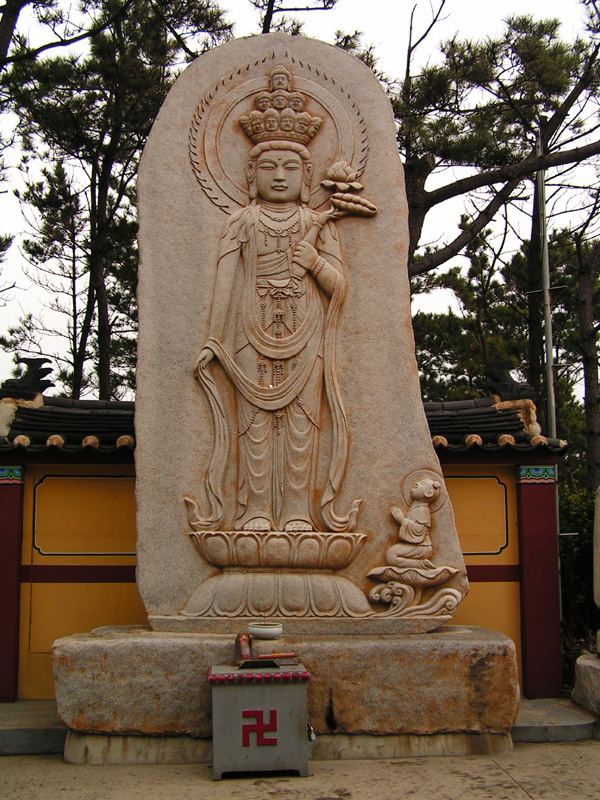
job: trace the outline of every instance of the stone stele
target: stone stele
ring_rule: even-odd
[[[572,695],[573,700],[587,710],[596,715],[600,715],[600,629],[597,634],[596,654],[586,652],[577,659],[575,670],[575,683]],[[594,601],[597,607],[600,608],[600,487],[596,490],[595,499],[593,554],[594,561],[593,568]]]
[[[407,205],[391,107],[374,74],[359,61],[331,45],[279,33],[233,41],[202,56],[185,70],[169,93],[150,134],[139,172],[140,250],[139,289],[140,332],[136,395],[138,539],[138,585],[153,629],[162,631],[221,632],[240,630],[240,618],[283,619],[285,630],[299,634],[427,632],[448,621],[468,587],[451,508],[422,407],[409,310]]]

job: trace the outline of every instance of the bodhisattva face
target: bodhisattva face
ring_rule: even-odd
[[[257,191],[259,197],[268,202],[277,203],[292,202],[298,199],[301,191],[304,171],[303,162],[299,154],[291,150],[272,150],[260,154],[257,161],[256,169]]]

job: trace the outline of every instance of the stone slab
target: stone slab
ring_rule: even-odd
[[[1,752],[7,755],[53,753],[69,753],[69,763],[86,764],[132,763],[141,764],[212,763],[212,740],[187,737],[154,737],[83,734],[68,730],[58,721],[55,701],[20,700],[15,703],[0,704],[0,736],[4,744]],[[347,735],[322,734],[311,748],[312,760],[343,760],[365,758],[392,758],[412,756],[477,754],[503,752],[511,746],[507,734],[442,734],[423,737],[407,735],[372,736],[367,734]],[[589,729],[597,718],[565,698],[553,698],[541,700],[522,699],[516,721],[511,731],[512,743],[584,741],[593,738],[594,731]],[[21,731],[27,731],[26,742],[21,742]]]
[[[325,617],[321,618],[309,617],[268,617],[269,621],[282,623],[286,632],[295,636],[315,635],[379,635],[421,634],[438,628],[451,619],[449,614],[443,617],[434,616],[405,619],[384,618],[378,615],[365,619],[358,619],[339,617]],[[197,633],[237,633],[241,626],[247,626],[249,622],[259,621],[259,618],[247,618],[242,621],[238,618],[192,618],[181,615],[167,616],[150,615],[149,620],[154,630],[162,632]]]
[[[600,659],[596,654],[586,653],[577,659],[575,667],[575,685],[571,696],[573,701],[596,716],[600,716]]]
[[[549,698],[532,700],[522,699],[516,721],[511,733],[514,742],[527,742],[531,743],[581,741],[593,738],[596,717],[566,698]]]
[[[70,764],[95,766],[114,765],[208,764],[212,763],[212,740],[195,738],[188,736],[157,736],[90,734],[69,730],[64,747],[64,761]]]
[[[13,703],[6,703],[0,704],[0,755],[50,754],[63,752],[67,731],[66,727],[58,720],[56,702],[52,700],[19,700]]]
[[[436,734],[428,736],[406,735],[377,736],[368,734],[346,735],[321,735],[311,749],[310,761],[336,761],[407,758],[413,757],[487,755],[510,752],[513,748],[510,734]],[[70,729],[65,745],[64,760],[70,764],[97,766],[117,765],[212,764],[212,742],[208,739],[201,739],[184,736],[173,737],[104,735],[79,733]]]
[[[312,676],[308,684],[308,716],[317,734],[398,734],[477,733],[508,734],[516,717],[519,699],[515,644],[501,633],[476,627],[446,626],[434,633],[394,636],[284,636],[275,642],[259,642],[258,652],[297,651]],[[205,672],[210,665],[234,662],[234,635],[160,633],[141,628],[105,628],[61,639],[54,642],[54,671],[59,717],[71,730],[92,733],[210,736],[212,731],[210,691]]]

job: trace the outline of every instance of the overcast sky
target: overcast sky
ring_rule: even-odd
[[[304,22],[303,34],[329,42],[333,42],[335,31],[340,30],[346,33],[363,31],[365,44],[374,44],[379,60],[378,66],[392,78],[400,77],[404,71],[410,14],[416,4],[415,31],[417,36],[425,30],[431,18],[431,7],[426,0],[403,2],[399,0],[339,0],[333,10],[294,14]],[[422,61],[435,50],[438,43],[458,33],[461,37],[482,38],[498,34],[508,16],[518,14],[530,14],[537,18],[554,17],[563,21],[562,36],[570,40],[582,26],[584,7],[575,0],[502,0],[498,2],[466,0],[447,0],[442,16],[443,20],[435,28],[428,40],[419,51]],[[258,32],[259,14],[247,0],[218,0],[221,7],[229,12],[229,19],[235,23],[235,36],[244,36]],[[302,6],[302,0],[283,0],[286,6]]]

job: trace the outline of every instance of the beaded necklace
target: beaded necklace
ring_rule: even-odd
[[[263,202],[260,207],[258,229],[264,238],[264,247],[268,247],[269,237],[276,239],[276,251],[280,254],[293,246],[293,237],[300,232],[300,220],[299,209],[296,204],[273,204]]]

